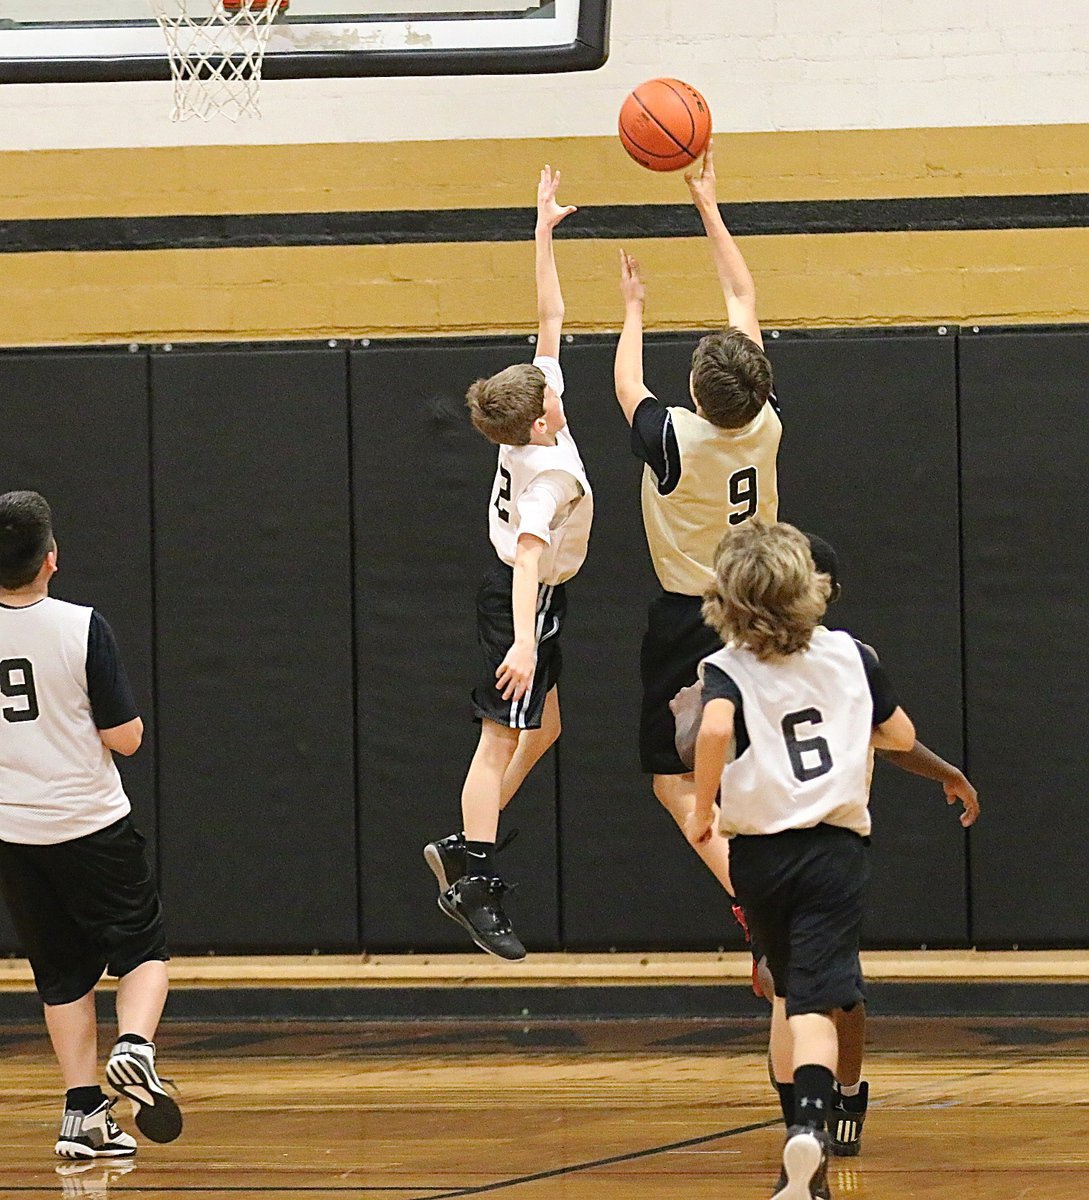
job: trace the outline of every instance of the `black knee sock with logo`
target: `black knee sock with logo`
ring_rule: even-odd
[[[834,1074],[826,1067],[815,1064],[800,1066],[794,1072],[794,1083],[796,1124],[820,1130],[825,1129],[831,1106],[834,1087]]]

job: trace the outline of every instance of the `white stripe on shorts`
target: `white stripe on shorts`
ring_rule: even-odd
[[[544,622],[551,603],[554,591],[554,586],[541,584],[539,588],[535,634],[535,645],[539,645],[543,631]],[[525,712],[526,706],[531,696],[534,682],[531,678],[530,685],[520,700],[512,702],[509,724],[511,728],[526,728],[526,719]]]

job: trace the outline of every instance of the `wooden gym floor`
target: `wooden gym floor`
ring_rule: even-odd
[[[166,1024],[160,1039],[160,1066],[179,1086],[187,1123],[182,1140],[161,1148],[144,1143],[131,1163],[60,1164],[51,1154],[59,1117],[58,1083],[43,1031],[32,1025],[0,1025],[0,1197],[140,1197],[144,1200],[251,1197],[255,1200],[437,1200],[483,1195],[520,1200],[752,1200],[770,1196],[781,1139],[778,1111],[767,1081],[762,1021],[657,1021],[614,1022],[272,1023]],[[872,1104],[861,1158],[833,1161],[833,1195],[854,1200],[1082,1200],[1089,1192],[1089,1033],[1078,1019],[979,1018],[872,1019],[869,1058]]]

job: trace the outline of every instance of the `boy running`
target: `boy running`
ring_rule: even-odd
[[[556,202],[560,173],[544,167],[538,184],[535,269],[539,323],[536,354],[531,364],[518,364],[470,386],[466,400],[474,427],[499,449],[489,511],[490,538],[500,562],[484,579],[477,597],[477,637],[483,654],[483,674],[472,694],[474,714],[482,730],[462,791],[462,831],[426,845],[423,856],[439,882],[439,909],[464,927],[478,947],[512,962],[526,954],[502,906],[505,885],[493,865],[500,813],[560,733],[558,682],[561,670],[560,633],[566,610],[565,586],[585,560],[593,514],[592,492],[575,442],[567,426],[562,399],[565,384],[558,360],[564,309],[553,245],[554,228],[576,209]]]
[[[725,645],[702,664],[704,714],[695,749],[696,803],[686,831],[694,846],[711,840],[716,798],[721,794],[720,831],[729,839],[733,883],[756,939],[765,953],[773,980],[776,1019],[788,1021],[790,1036],[773,1046],[780,1055],[792,1049],[791,1063],[773,1062],[777,1079],[793,1078],[793,1089],[780,1088],[788,1131],[781,1175],[772,1200],[827,1200],[828,1115],[831,1111],[838,1054],[835,1010],[849,1011],[864,1000],[858,957],[864,890],[869,871],[871,747],[904,753],[915,745],[915,731],[875,653],[846,634],[819,625],[830,595],[829,578],[817,572],[806,537],[791,526],[756,521],[726,534],[716,555],[714,580],[705,593],[704,614]]]
[[[181,1133],[182,1116],[156,1074],[154,1038],[168,992],[167,956],[159,897],[111,751],[132,756],[140,746],[143,728],[113,634],[98,611],[50,598],[49,583],[58,566],[49,504],[36,492],[16,491],[0,496],[0,885],[31,967],[67,1092],[56,1153],[64,1158],[87,1159],[132,1156],[137,1142],[117,1127],[98,1081],[95,988],[105,969],[119,980],[116,1002],[119,1036],[106,1065],[106,1077],[114,1089],[134,1102],[136,1127],[153,1142],[170,1142]]]
[[[860,1153],[863,1129],[868,1109],[869,1084],[861,1078],[866,1032],[866,1004],[860,1003],[849,1012],[838,1010],[835,1015],[838,1043],[838,1056],[833,1106],[828,1123],[833,1155],[852,1158]],[[948,804],[963,803],[965,812],[961,823],[971,825],[980,813],[977,792],[964,773],[917,741],[909,752],[879,751],[881,757],[901,769],[941,784]],[[671,705],[677,724],[676,747],[681,758],[690,767],[694,765],[695,747],[702,716],[702,684],[698,681],[677,695]],[[831,544],[816,535],[806,534],[817,573],[828,578],[830,605],[841,597],[838,556]],[[752,940],[754,990],[771,1004],[775,995],[765,956]],[[773,1057],[785,1057],[774,1052],[779,1039],[790,1037],[784,1020],[772,1026]],[[786,1106],[792,1112],[792,1083],[776,1083],[781,1098],[787,1088]],[[744,912],[738,907],[735,911],[744,928]]]

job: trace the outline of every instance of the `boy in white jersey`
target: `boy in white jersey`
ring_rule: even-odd
[[[866,1006],[861,1002],[849,1012],[836,1011],[838,1054],[835,1090],[829,1121],[832,1153],[843,1158],[859,1155],[868,1105],[869,1087],[861,1077],[865,1046]],[[909,773],[941,783],[948,804],[963,803],[965,809],[964,824],[972,824],[980,812],[977,791],[962,771],[917,741],[908,752],[879,751],[883,759]],[[702,683],[698,681],[678,694],[671,705],[677,724],[676,747],[685,766],[694,767],[695,747],[702,716]],[[814,534],[806,534],[815,569],[829,580],[829,605],[841,596],[838,555],[828,542]],[[759,943],[749,938],[753,957],[753,983],[756,994],[773,1003],[775,989]],[[793,1083],[775,1083],[789,1125],[793,1123]],[[775,1023],[774,1037],[790,1037],[784,1023]],[[744,911],[739,907],[734,910],[745,927]]]
[[[33,972],[67,1092],[57,1155],[85,1159],[131,1156],[136,1150],[135,1139],[119,1130],[98,1082],[95,988],[105,969],[119,979],[116,1001],[119,1035],[106,1066],[106,1078],[117,1091],[133,1101],[138,1129],[154,1142],[169,1142],[181,1133],[182,1116],[156,1074],[154,1037],[168,992],[167,955],[158,892],[111,751],[131,756],[140,746],[143,729],[111,629],[96,611],[50,598],[47,590],[58,563],[49,506],[38,493],[21,491],[0,495],[0,885]]]
[[[834,1011],[849,1010],[864,1000],[858,958],[871,823],[868,805],[873,748],[907,752],[915,744],[915,732],[874,652],[843,632],[833,632],[819,625],[830,595],[829,577],[817,572],[806,537],[793,527],[755,521],[726,534],[716,555],[714,579],[705,592],[704,615],[726,644],[702,664],[704,715],[695,747],[696,804],[686,830],[693,845],[711,841],[716,799],[720,797],[720,831],[730,839],[731,879],[774,978],[776,1017],[788,1020],[790,1037],[772,1041],[776,1079],[793,1078],[794,1113],[783,1112],[789,1126],[774,1200],[826,1200],[830,1195],[826,1172],[829,1138],[825,1128],[832,1106],[838,1050]]]
[[[500,562],[483,580],[477,600],[478,639],[483,655],[483,675],[471,697],[482,730],[462,791],[462,831],[425,846],[424,858],[439,882],[439,909],[463,926],[481,949],[513,962],[526,956],[501,903],[505,886],[493,866],[500,813],[534,766],[560,734],[558,687],[561,665],[559,635],[566,609],[565,583],[575,575],[585,559],[593,513],[592,493],[576,444],[567,426],[562,399],[564,384],[558,359],[564,310],[553,244],[553,229],[576,209],[555,201],[561,175],[544,167],[538,184],[535,269],[539,322],[536,355],[531,364],[518,364],[471,386],[466,399],[474,427],[500,448],[489,510],[489,533]]]
[[[651,603],[641,652],[642,700],[639,743],[642,770],[652,776],[654,792],[682,830],[694,807],[694,782],[674,745],[675,724],[669,703],[680,689],[695,682],[698,663],[717,647],[717,635],[705,626],[701,613],[702,593],[711,580],[713,554],[723,531],[757,516],[773,522],[777,515],[776,458],[782,429],[772,393],[772,371],[763,350],[753,278],[720,213],[717,202],[712,146],[709,142],[700,172],[685,177],[704,226],[724,298],[729,328],[702,338],[693,355],[688,389],[697,409],[664,406],[648,389],[643,378],[642,339],[645,292],[636,260],[621,252],[621,288],[625,307],[624,324],[615,355],[614,379],[617,398],[631,426],[631,449],[644,463],[642,509],[648,544],[663,593]],[[731,891],[726,843],[716,839],[697,851],[727,892]]]

